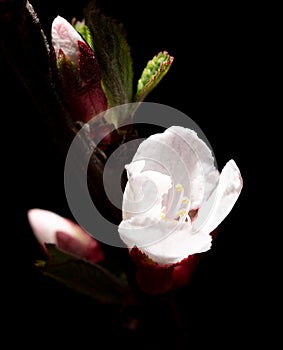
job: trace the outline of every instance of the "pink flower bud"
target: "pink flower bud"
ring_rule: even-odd
[[[82,37],[68,21],[57,15],[52,24],[51,34],[52,36],[52,48],[51,53],[53,66],[52,66],[56,84],[60,94],[71,114],[74,120],[78,121],[87,122],[94,117],[107,109],[107,100],[102,88],[101,81],[101,70],[93,51]]]
[[[58,15],[54,20],[52,24],[51,34],[52,36],[52,42],[56,55],[57,60],[59,57],[60,49],[69,58],[74,65],[78,66],[79,56],[79,51],[78,42],[83,40],[80,35],[69,22],[62,17]]]
[[[82,259],[93,263],[97,263],[104,260],[104,255],[100,244],[96,240],[83,230],[80,226],[73,222],[52,212],[39,209],[32,209],[28,211],[28,219],[34,234],[38,241],[42,246],[47,254],[47,250],[45,244],[55,244],[58,249]]]

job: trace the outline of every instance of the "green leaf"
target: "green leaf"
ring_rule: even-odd
[[[52,244],[47,244],[49,260],[44,263],[41,261],[36,263],[36,266],[40,269],[43,274],[56,280],[64,284],[68,287],[78,292],[89,296],[103,303],[112,304],[122,303],[126,298],[130,296],[130,290],[126,278],[119,278],[103,267],[98,264],[93,264],[83,260],[78,259],[59,250]]]
[[[118,24],[114,19],[107,17],[95,6],[95,2],[91,2],[85,9],[85,20],[93,38],[93,44],[96,57],[100,65],[102,74],[102,85],[110,108],[119,105],[132,102],[132,94],[133,74],[132,59],[129,47],[126,38],[124,29],[122,24]]]
[[[156,86],[166,74],[169,70],[173,62],[173,57],[168,54],[169,53],[165,51],[160,53],[153,57],[153,59],[148,62],[147,65],[143,71],[141,77],[138,82],[137,91],[135,98],[135,102],[142,102],[145,98]]]
[[[73,23],[73,25],[74,27],[87,43],[92,49],[93,50],[94,50],[93,41],[91,33],[87,25],[86,25],[84,20],[82,21],[77,21]]]

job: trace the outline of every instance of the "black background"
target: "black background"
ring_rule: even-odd
[[[215,346],[252,343],[263,335],[255,334],[251,325],[257,318],[260,324],[260,318],[254,292],[259,286],[260,282],[254,270],[254,259],[251,249],[255,233],[249,229],[251,198],[255,186],[251,171],[254,147],[250,139],[251,127],[256,128],[254,121],[254,87],[257,83],[254,49],[258,39],[252,9],[238,5],[221,5],[189,2],[185,5],[180,0],[169,4],[155,1],[131,2],[101,1],[101,8],[108,14],[124,24],[134,63],[135,83],[147,61],[160,51],[167,50],[175,59],[169,72],[160,84],[149,96],[147,101],[162,103],[180,110],[192,118],[202,129],[213,148],[220,170],[231,157],[236,161],[241,171],[244,183],[243,190],[233,210],[221,225],[219,237],[201,265],[192,283],[179,294],[179,311],[186,321],[184,326],[187,336],[184,340],[171,325],[161,304],[151,299],[143,311],[143,316],[148,322],[144,329],[133,335],[121,333],[111,312],[86,297],[79,295],[41,276],[33,265],[41,253],[29,227],[26,215],[28,209],[37,207],[54,211],[63,216],[69,214],[64,194],[63,177],[64,160],[60,155],[45,124],[26,91],[8,65],[1,56],[1,106],[2,154],[5,165],[3,170],[2,190],[7,193],[2,199],[5,209],[3,219],[5,230],[1,233],[5,238],[2,248],[4,259],[3,291],[7,291],[6,303],[10,328],[19,334],[22,344],[38,345],[42,342],[65,342],[66,347],[78,341],[81,349],[87,346],[98,348],[97,342],[132,348],[162,348],[174,344],[186,348],[195,348],[207,342]],[[65,4],[62,0],[48,1],[31,1],[48,36],[54,16],[60,15],[69,20],[73,17],[80,19],[86,1],[76,1]]]

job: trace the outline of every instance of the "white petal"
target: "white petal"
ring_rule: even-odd
[[[188,228],[184,226],[166,239],[160,241],[156,244],[148,247],[143,248],[143,251],[147,256],[160,265],[168,265],[180,262],[184,259],[191,255],[196,254],[210,250],[212,240],[211,236],[206,234],[202,232],[195,234],[188,232]]]
[[[164,220],[153,217],[138,216],[134,216],[128,220],[123,220],[118,227],[118,231],[122,240],[126,244],[128,248],[132,248],[136,246],[140,248],[157,243],[159,241],[169,235],[171,231],[175,230],[178,225],[178,221],[171,221],[166,225]],[[166,230],[165,229],[165,224],[166,226]]]
[[[78,41],[84,41],[80,35],[69,22],[62,17],[58,15],[53,21],[51,30],[52,38],[52,44],[55,49],[56,56],[61,48],[65,55],[69,57],[74,64],[78,64]]]
[[[171,187],[171,180],[169,176],[153,171],[147,171],[140,173],[141,172],[134,173],[132,170],[132,164],[136,163],[134,162],[127,167],[129,179],[125,188],[122,207],[123,219],[125,220],[137,215],[145,215],[150,217],[154,216],[160,219],[161,215],[162,203],[163,195],[166,194]]]
[[[125,166],[125,167],[127,171],[127,175],[128,179],[132,176],[135,175],[140,174],[143,169],[145,165],[145,161],[143,160],[139,161],[132,162],[129,164]]]
[[[52,212],[46,210],[36,209],[32,209],[28,211],[28,219],[34,234],[38,241],[43,244],[46,243],[57,244],[55,235],[57,231],[61,231],[67,233],[74,232],[74,227],[70,221]]]
[[[236,163],[231,159],[225,166],[222,171],[220,175],[219,183],[217,187],[211,197],[207,202],[203,204],[198,213],[198,217],[194,222],[193,232],[200,230],[208,234],[210,233],[222,222],[232,209],[240,194],[243,185],[241,175]]]
[[[211,236],[200,232],[194,235],[192,232],[190,223],[180,223],[177,221],[154,220],[150,218],[140,217],[135,217],[130,220],[124,221],[123,220],[118,229],[121,238],[130,249],[136,246],[150,258],[158,264],[163,265],[173,264],[181,261],[191,255],[209,250],[211,245]]]
[[[168,216],[173,218],[176,213],[174,212],[178,198],[174,190],[175,184],[182,184],[185,196],[189,197],[191,204],[191,209],[198,209],[204,199],[208,197],[218,183],[219,173],[215,167],[212,153],[208,146],[197,135],[195,131],[185,128],[177,126],[172,126],[163,133],[153,135],[141,143],[132,161],[145,160],[145,165],[144,170],[154,170],[169,175],[172,179],[173,187],[167,199],[167,207],[172,209]]]

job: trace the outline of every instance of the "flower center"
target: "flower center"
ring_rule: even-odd
[[[181,184],[177,184],[175,187],[177,191],[178,193],[179,191],[179,197],[176,207],[174,219],[176,221],[184,222],[188,220],[189,218],[190,202],[188,197],[184,195],[184,189],[182,185]],[[166,215],[163,210],[161,213],[161,218],[165,220],[167,219],[166,216]]]

